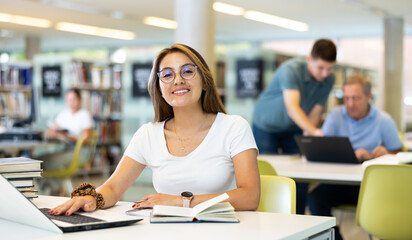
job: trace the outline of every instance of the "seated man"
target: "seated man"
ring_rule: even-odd
[[[344,102],[345,106],[338,107],[329,113],[322,127],[322,130],[325,136],[345,136],[349,138],[354,149],[357,157],[360,162],[381,156],[385,154],[400,152],[402,145],[398,135],[396,124],[388,114],[373,107],[369,102],[372,98],[370,81],[362,75],[352,75],[345,81],[343,86]],[[353,186],[326,184],[319,184],[309,195],[308,201],[310,210],[313,215],[331,216],[331,209],[336,206],[343,204],[356,204],[358,199],[359,186]],[[336,239],[342,239],[338,229],[336,229]]]

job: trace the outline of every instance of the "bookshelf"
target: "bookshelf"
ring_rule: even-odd
[[[0,63],[0,117],[8,122],[7,126],[13,124],[11,123],[29,120],[32,114],[33,91],[32,84],[32,67],[30,63],[26,62],[19,63]]]
[[[89,110],[93,117],[94,125],[94,129],[98,132],[99,136],[93,161],[91,163],[91,173],[103,171],[110,171],[116,166],[121,156],[121,143],[122,101],[121,93],[122,83],[122,66],[118,64],[114,64],[100,61],[90,62],[79,60],[74,60],[71,62],[70,81],[70,87],[75,87],[81,91],[82,99],[82,108]]]
[[[40,96],[39,104],[42,118],[39,122],[52,122],[60,111],[65,108],[64,95],[67,90],[71,88],[76,88],[80,90],[82,101],[82,108],[86,109],[91,113],[94,123],[94,128],[99,134],[98,141],[91,165],[87,167],[88,172],[94,174],[107,173],[113,170],[120,159],[122,150],[121,141],[122,109],[122,78],[123,66],[118,64],[114,64],[107,61],[74,59],[70,55],[56,54],[51,56],[47,55],[42,55],[36,56],[34,62],[37,72],[42,72],[43,67],[60,67],[61,71],[61,92],[60,96],[52,97]],[[38,90],[41,91],[42,77],[38,73],[35,77]]]

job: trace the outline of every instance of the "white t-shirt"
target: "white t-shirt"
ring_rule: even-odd
[[[239,116],[218,113],[216,118],[208,133],[201,144],[187,156],[179,157],[171,155],[167,149],[164,131],[164,127],[165,121],[156,123],[148,123],[144,125],[135,133],[124,154],[142,164],[151,168],[153,172],[153,185],[158,193],[174,195],[179,195],[184,191],[189,191],[195,194],[210,194],[228,191],[236,188],[235,182],[234,167],[232,158],[240,152],[250,149],[258,149],[248,122]]]
[[[78,137],[80,136],[83,130],[88,129],[93,127],[92,117],[88,111],[84,109],[80,109],[80,110],[73,114],[71,110],[70,109],[66,109],[61,112],[58,115],[55,121],[60,128],[67,129],[69,132],[69,134]]]

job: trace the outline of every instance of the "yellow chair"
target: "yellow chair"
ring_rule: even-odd
[[[260,175],[272,175],[277,176],[277,172],[276,171],[272,165],[266,161],[261,159],[258,159],[258,166]]]
[[[92,133],[90,138],[88,151],[86,161],[83,161],[79,162],[78,173],[82,174],[86,181],[88,182],[89,180],[88,172],[91,167],[94,157],[94,153],[97,145],[98,137],[99,136],[98,132],[94,130]]]
[[[80,136],[76,143],[73,153],[73,155],[71,163],[65,167],[60,169],[46,170],[43,172],[42,176],[45,177],[52,177],[63,178],[65,182],[67,192],[69,193],[73,191],[73,186],[71,182],[71,177],[72,177],[77,173],[79,166],[80,159],[81,155],[81,151],[87,136],[86,134],[82,134],[84,135]]]
[[[261,196],[259,206],[257,211],[262,212],[270,212],[279,213],[296,214],[296,188],[295,181],[290,178],[278,176],[265,175],[261,175]]]
[[[406,165],[371,165],[366,168],[364,174],[360,189],[356,219],[358,225],[359,225],[370,234],[382,239],[412,239],[412,166]]]

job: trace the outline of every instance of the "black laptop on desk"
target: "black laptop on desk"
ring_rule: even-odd
[[[359,161],[358,161],[348,137],[323,137],[303,136],[295,135],[295,140],[300,150],[305,157],[308,161],[319,162],[345,163],[352,164],[359,164]]]

